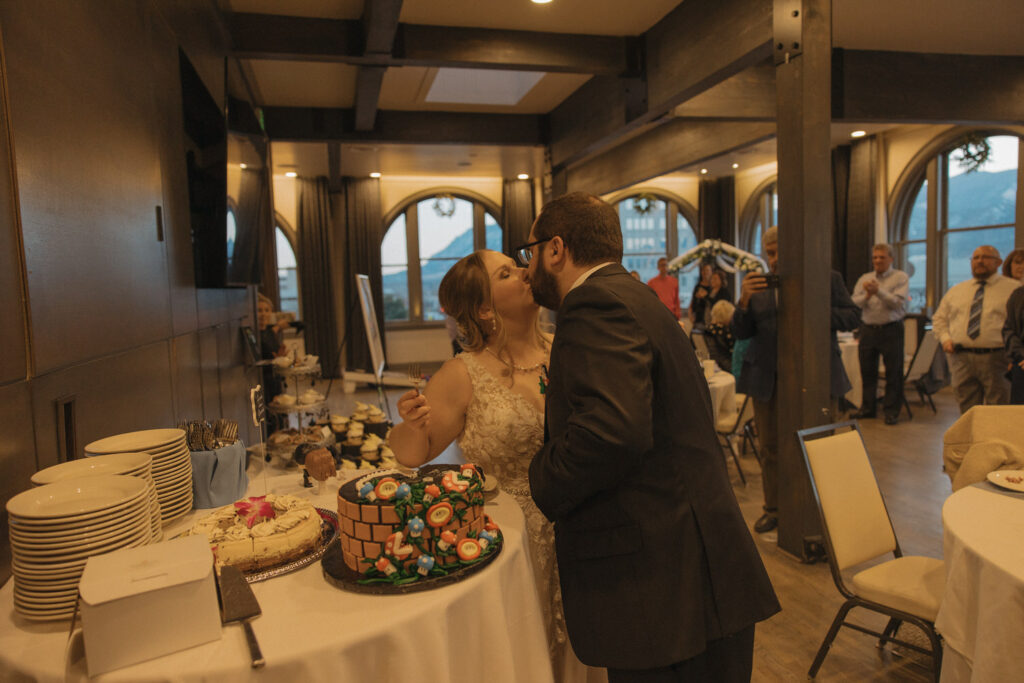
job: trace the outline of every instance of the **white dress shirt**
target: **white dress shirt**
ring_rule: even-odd
[[[870,325],[881,325],[902,320],[906,314],[906,304],[909,292],[909,278],[907,274],[890,266],[885,272],[878,276],[873,270],[863,275],[858,279],[851,297],[855,304],[862,309],[862,323]],[[870,297],[865,288],[866,282],[877,281],[879,285],[878,291]]]
[[[1020,286],[1020,282],[997,273],[989,277],[985,284],[980,333],[977,339],[971,339],[967,334],[971,304],[978,286],[978,280],[973,278],[960,283],[950,288],[943,297],[933,317],[933,330],[940,343],[950,340],[956,345],[971,348],[1003,348],[1002,328],[1006,318],[1007,302],[1011,293]]]
[[[615,262],[604,262],[597,265],[583,273],[576,279],[568,291],[571,291],[582,284],[594,273],[598,270]]]

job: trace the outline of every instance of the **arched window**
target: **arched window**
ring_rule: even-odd
[[[618,210],[624,246],[623,265],[627,270],[637,271],[644,282],[658,274],[657,261],[662,257],[672,258],[697,245],[696,233],[693,227],[696,221],[696,211],[684,200],[660,191],[643,191],[613,198],[611,202]],[[688,307],[693,289],[699,277],[699,272],[689,271],[681,274],[679,278],[679,295],[681,308]]]
[[[773,178],[766,181],[754,191],[743,210],[740,218],[738,247],[757,255],[761,255],[761,237],[766,229],[777,224],[778,214],[778,203],[777,180]]]
[[[966,134],[961,131],[945,135],[928,148],[908,168],[894,193],[892,242],[896,248],[898,267],[910,275],[910,299],[908,310],[915,312],[935,308],[944,292],[951,286],[970,277],[970,257],[976,247],[985,244],[994,245],[1004,257],[1014,248],[1016,199],[1018,195],[1018,167],[1022,138],[1008,134]]]
[[[386,322],[403,322],[443,321],[444,317],[438,298],[438,288],[443,277],[456,261],[478,249],[502,250],[503,231],[494,215],[499,214],[498,207],[481,197],[464,190],[439,189],[416,195],[385,219],[387,226],[381,246],[384,316]]]
[[[294,247],[290,239],[290,235],[279,223],[275,229],[275,239],[278,273],[278,286],[281,311],[291,311],[299,318],[299,294],[297,263]]]

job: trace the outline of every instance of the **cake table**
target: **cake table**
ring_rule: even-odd
[[[502,552],[489,567],[453,585],[406,595],[368,595],[345,592],[326,583],[319,561],[289,574],[252,585],[263,612],[252,623],[267,663],[263,670],[252,670],[244,635],[240,625],[224,626],[220,640],[102,675],[99,681],[238,681],[251,679],[321,681],[356,680],[488,682],[552,681],[552,675],[541,611],[524,542],[524,518],[515,500],[503,492],[487,506],[487,512],[501,527],[505,540]],[[39,624],[23,620],[13,609],[13,581],[8,581],[0,590],[0,680],[87,681],[80,629],[68,644],[68,623]],[[254,462],[246,495],[291,494],[310,499],[317,506],[335,510],[338,480],[331,480],[318,496],[318,487],[303,489],[299,470],[260,469],[263,463]],[[164,531],[169,538],[187,529],[203,512],[194,512]]]

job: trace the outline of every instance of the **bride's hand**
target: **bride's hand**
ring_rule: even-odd
[[[410,390],[401,396],[397,404],[399,415],[405,424],[419,431],[425,431],[429,428],[430,420],[430,406],[425,396],[416,390]]]

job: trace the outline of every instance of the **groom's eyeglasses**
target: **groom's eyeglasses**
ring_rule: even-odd
[[[546,238],[525,244],[518,247],[514,250],[514,254],[520,265],[524,267],[528,266],[533,256],[533,252],[532,247],[548,241],[553,238]]]

